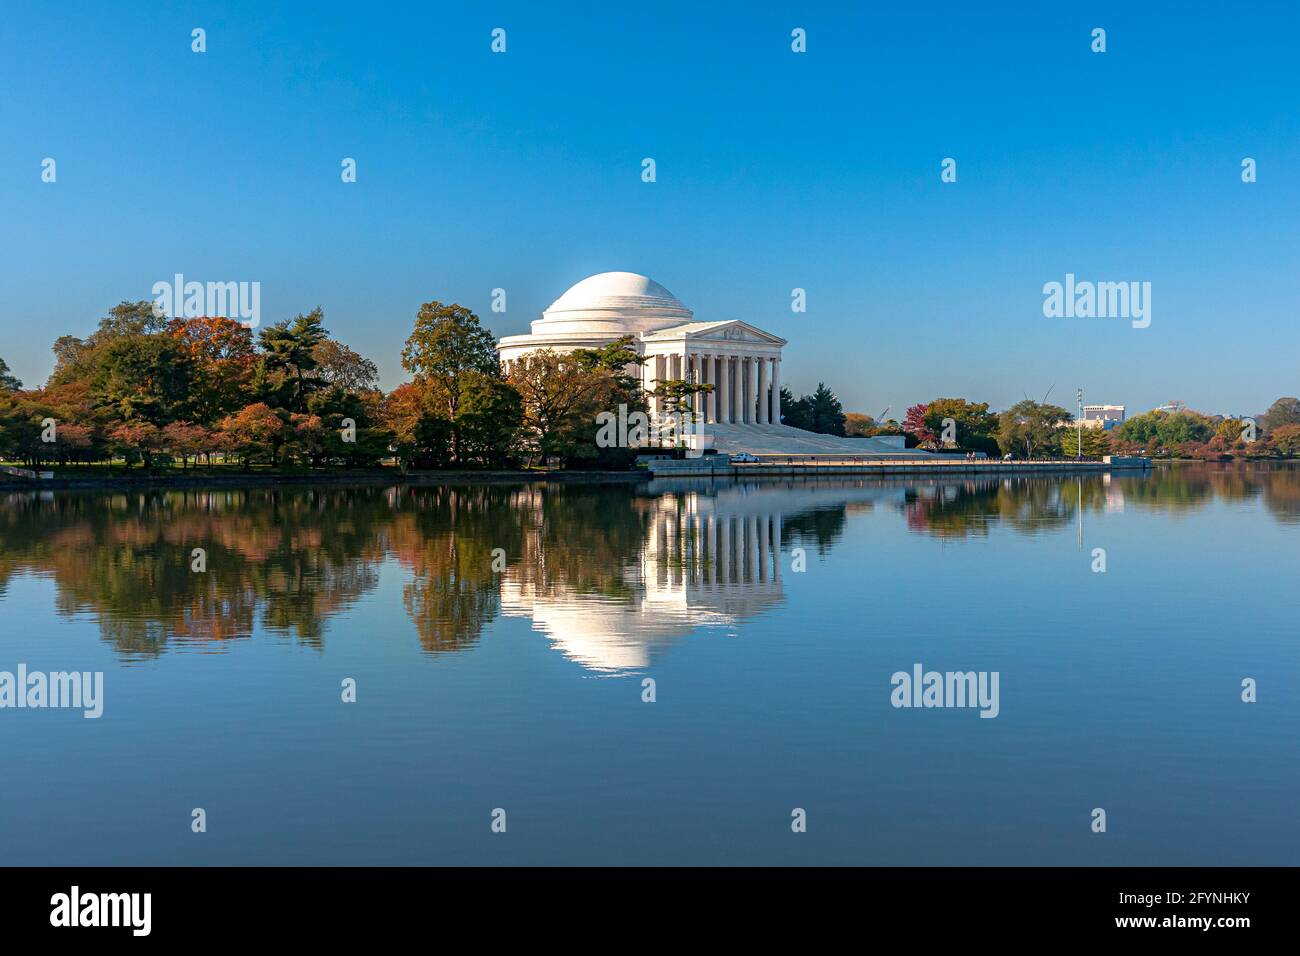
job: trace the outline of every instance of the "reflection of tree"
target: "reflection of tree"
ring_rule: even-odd
[[[1108,479],[1095,474],[1057,478],[1032,476],[1002,479],[978,477],[959,482],[937,480],[908,483],[904,508],[910,529],[940,537],[981,536],[998,524],[1026,534],[1057,528],[1073,519],[1080,507],[1087,513],[1104,509],[1113,499],[1133,508],[1179,514],[1199,509],[1213,500],[1244,501],[1262,494],[1266,505],[1280,521],[1300,521],[1300,468],[1265,463],[1245,465],[1195,465],[1158,468],[1146,474],[1115,474]]]
[[[795,514],[783,515],[781,547],[815,545],[819,556],[827,554],[842,535],[846,521],[846,509],[844,505],[825,507]]]
[[[625,599],[632,594],[629,571],[644,547],[649,518],[642,510],[646,503],[658,508],[670,506],[682,514],[685,502],[679,495],[656,499],[636,499],[625,486],[564,486],[539,488],[540,502],[535,497],[516,506],[528,508],[529,533],[519,570],[520,580],[552,593],[593,594]],[[684,522],[678,522],[681,536],[685,536]]]
[[[125,656],[158,656],[167,646],[194,645],[212,649],[249,636],[259,627],[320,647],[327,620],[376,586],[382,562],[394,559],[409,575],[402,598],[422,646],[432,654],[471,647],[500,612],[503,579],[523,595],[558,599],[595,597],[632,606],[645,591],[644,571],[647,554],[661,576],[683,568],[706,578],[716,557],[708,522],[729,518],[725,496],[704,508],[705,490],[649,494],[624,485],[488,484],[431,487],[103,493],[15,494],[0,497],[0,598],[14,575],[32,573],[53,580],[59,614],[93,614],[104,638]],[[1257,498],[1281,523],[1300,524],[1300,468],[1259,462],[1248,466],[1201,465],[1158,469],[1149,475],[948,479],[881,481],[880,488],[903,488],[903,510],[911,530],[944,539],[984,535],[997,525],[1028,534],[1061,528],[1079,513],[1116,506],[1183,514],[1217,499],[1235,501]],[[851,502],[798,509],[796,494],[780,505],[780,547],[805,546],[826,554],[842,537]],[[207,573],[190,570],[194,547],[207,550]],[[504,552],[505,571],[493,571],[493,552]]]
[[[1210,466],[1176,466],[1157,468],[1147,476],[1134,475],[1117,478],[1125,503],[1139,508],[1176,514],[1197,510],[1210,502],[1216,493],[1212,477],[1221,470]]]
[[[315,491],[244,490],[212,492],[143,492],[127,494],[70,494],[43,501],[31,495],[12,495],[0,510],[0,581],[17,571],[30,570],[53,578],[58,589],[57,606],[60,614],[94,613],[105,638],[126,655],[154,656],[168,643],[210,643],[249,636],[259,613],[268,630],[285,632],[310,645],[320,645],[323,621],[373,586],[381,550],[374,537],[373,510],[387,511],[377,490]],[[194,548],[206,550],[207,572],[196,573],[190,569]]]
[[[627,486],[536,485],[520,486],[450,486],[406,491],[391,538],[400,560],[412,570],[412,580],[404,588],[404,602],[427,651],[436,652],[472,646],[500,610],[499,574],[492,571],[493,550],[501,548],[508,573],[518,587],[533,594],[596,595],[630,599],[633,586],[628,572],[643,545],[646,522]]]
[[[1096,506],[1104,499],[1104,487],[1099,476],[1090,476],[1078,484],[1057,479],[1026,477],[995,479],[974,478],[960,483],[930,482],[907,492],[904,508],[909,528],[914,531],[949,538],[986,535],[994,525],[1005,525],[1026,535],[1053,530],[1071,521],[1082,499],[1083,507]]]
[[[520,526],[510,505],[511,487],[487,485],[483,486],[443,486],[393,491],[399,505],[393,514],[388,537],[399,561],[411,570],[411,579],[403,588],[403,603],[417,630],[422,646],[431,653],[461,649],[476,644],[484,627],[497,617],[500,605],[497,576],[492,567],[494,549],[502,548],[507,556],[518,553]]]
[[[1261,474],[1257,472],[1262,488],[1262,499],[1269,512],[1279,521],[1285,524],[1300,524],[1300,468],[1280,466],[1264,466],[1266,470]]]

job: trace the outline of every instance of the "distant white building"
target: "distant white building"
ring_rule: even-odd
[[[1109,430],[1125,421],[1126,413],[1126,406],[1122,405],[1101,404],[1083,405],[1083,412],[1082,425],[1087,428]]]

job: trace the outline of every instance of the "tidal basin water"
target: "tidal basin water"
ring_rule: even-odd
[[[1176,466],[1147,476],[993,480],[657,481],[638,485],[494,484],[383,488],[0,494],[0,671],[103,671],[103,717],[56,709],[0,709],[0,860],[7,864],[1298,864],[1300,860],[1300,586],[1300,470],[1279,466]],[[999,710],[892,707],[891,674],[924,670],[999,673]],[[1257,703],[1242,702],[1243,679],[1257,681]],[[192,809],[206,811],[206,833],[191,832]],[[1091,832],[1094,807],[1106,810],[1106,833]],[[791,832],[794,808],[806,810],[807,832]],[[495,808],[505,810],[506,833],[491,832]],[[194,548],[205,549],[207,571],[192,571]],[[356,703],[342,702],[345,679],[356,680]]]

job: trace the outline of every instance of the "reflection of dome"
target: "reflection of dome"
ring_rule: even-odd
[[[622,601],[586,595],[552,594],[521,586],[517,581],[505,580],[501,588],[502,609],[506,616],[530,617],[534,630],[545,634],[562,654],[590,671],[611,674],[645,669],[652,663],[652,655],[702,626],[734,625],[735,617],[706,609],[689,607],[684,595],[673,607],[664,607],[642,597]]]
[[[572,333],[597,334],[632,334],[668,328],[693,321],[693,313],[660,284],[643,275],[627,272],[605,272],[586,278],[572,286],[544,312],[542,318],[532,323],[533,334]]]

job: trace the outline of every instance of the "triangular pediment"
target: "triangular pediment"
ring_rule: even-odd
[[[646,335],[647,340],[678,339],[688,339],[695,343],[700,341],[763,344],[779,346],[786,344],[786,340],[739,320],[715,322],[691,323],[665,329]]]

